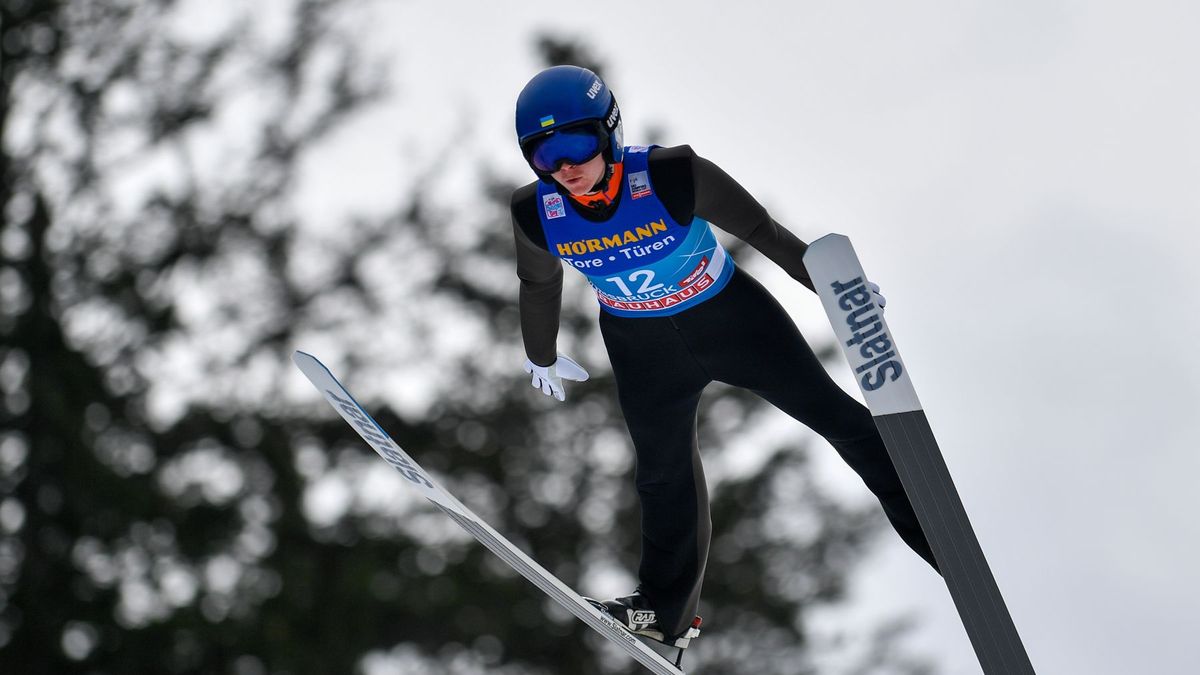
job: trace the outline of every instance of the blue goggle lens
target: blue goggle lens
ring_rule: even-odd
[[[600,137],[590,130],[567,130],[550,134],[536,144],[530,154],[530,161],[537,170],[549,173],[557,171],[563,163],[581,164],[598,155],[602,149]]]

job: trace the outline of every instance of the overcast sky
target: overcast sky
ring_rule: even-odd
[[[627,142],[639,143],[649,125],[667,128],[666,144],[688,143],[739,180],[787,227],[807,242],[831,231],[850,235],[868,273],[888,297],[888,321],[1037,672],[1110,675],[1194,673],[1200,604],[1200,541],[1195,494],[1200,467],[1197,255],[1200,251],[1200,40],[1200,4],[1192,2],[970,1],[739,3],[662,2],[552,3],[438,2],[373,4],[362,37],[391,66],[395,97],[349,127],[308,178],[329,187],[307,207],[313,216],[387,206],[415,166],[401,151],[427,159],[456,134],[491,154],[494,165],[516,177],[529,175],[515,147],[512,118],[516,93],[538,68],[531,37],[547,30],[583,39],[609,67],[607,78],[622,105]],[[831,628],[914,609],[924,621],[912,644],[937,660],[946,675],[980,672],[944,585],[897,538],[888,536],[857,572],[850,610],[826,618]],[[817,297],[753,254],[740,260],[784,302],[813,344],[833,337]],[[820,470],[847,500],[863,500],[866,490],[826,445]],[[785,435],[805,433],[782,414],[771,429]],[[862,400],[843,367],[835,375]]]

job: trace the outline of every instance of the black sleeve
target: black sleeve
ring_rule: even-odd
[[[738,237],[773,261],[804,286],[816,292],[803,261],[803,255],[807,248],[806,244],[770,217],[766,210],[738,183],[714,163],[696,155],[689,145],[651,150],[650,163],[651,179],[660,198],[675,221],[686,224],[697,216]]]
[[[536,183],[515,189],[511,204],[511,212],[516,250],[517,274],[520,280],[519,309],[523,341],[528,359],[539,365],[551,365],[557,358],[556,342],[560,318],[563,275],[561,261],[547,250],[544,233],[541,228],[536,202]]]
[[[648,161],[648,169],[653,187],[661,201],[674,221],[685,226],[692,222],[695,210],[694,165],[696,156],[689,144],[671,147],[658,147],[650,150]]]

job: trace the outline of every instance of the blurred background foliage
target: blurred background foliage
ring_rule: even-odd
[[[268,27],[251,11],[216,32],[171,0],[0,0],[0,140],[0,673],[632,673],[634,665],[414,496],[294,372],[289,353],[300,347],[324,359],[409,453],[490,523],[573,587],[598,594],[632,590],[639,546],[631,451],[585,285],[567,285],[559,345],[582,356],[594,375],[562,406],[534,392],[523,374],[508,198],[525,176],[504,176],[466,142],[445,151],[477,165],[472,193],[445,200],[448,167],[434,163],[397,189],[389,213],[314,223],[295,203],[303,164],[319,161],[336,128],[391,93],[385,65],[373,62],[338,18],[348,4],[339,0],[286,0]],[[924,661],[902,653],[903,618],[831,640],[814,641],[809,616],[843,600],[848,574],[884,522],[877,510],[839,504],[813,479],[804,429],[770,450],[760,472],[710,476],[715,533],[702,606],[707,631],[689,652],[690,673],[811,673],[840,654],[840,673],[931,673]],[[702,401],[700,435],[706,458],[719,458],[767,409],[749,393],[714,384]],[[572,62],[604,72],[604,62],[581,44],[547,36],[533,45],[545,64]]]

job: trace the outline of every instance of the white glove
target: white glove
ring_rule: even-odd
[[[540,388],[545,395],[554,397],[560,401],[565,401],[565,391],[562,379],[582,382],[589,378],[589,374],[577,363],[571,359],[559,353],[555,362],[548,366],[540,366],[527,359],[524,366],[525,372],[532,374],[531,387]]]
[[[880,292],[880,288],[876,283],[867,281],[867,285],[873,295],[875,303],[880,309],[881,313],[885,312],[886,299]]]

